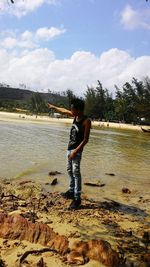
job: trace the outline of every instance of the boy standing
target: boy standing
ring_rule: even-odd
[[[60,194],[65,198],[70,199],[74,199],[70,205],[70,209],[76,209],[80,206],[81,202],[81,184],[82,186],[81,179],[80,166],[83,149],[84,147],[87,143],[89,139],[90,132],[91,126],[91,120],[84,115],[84,101],[78,98],[73,98],[71,102],[71,110],[70,110],[63,108],[58,107],[50,104],[48,104],[48,107],[54,109],[58,112],[69,116],[74,117],[74,118],[70,133],[70,137],[68,146],[67,155],[67,170],[69,178],[69,190],[64,193]]]

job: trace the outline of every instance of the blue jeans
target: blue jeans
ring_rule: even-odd
[[[82,152],[78,152],[74,158],[70,159],[68,159],[68,156],[71,154],[72,150],[68,150],[67,153],[67,170],[69,178],[69,191],[74,193],[74,198],[76,199],[80,198],[81,192],[81,181],[80,164],[82,156]]]

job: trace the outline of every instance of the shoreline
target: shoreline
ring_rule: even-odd
[[[0,121],[15,122],[21,122],[28,123],[26,122],[38,123],[42,122],[43,123],[66,123],[71,124],[72,122],[72,118],[55,118],[47,116],[35,115],[30,115],[23,113],[12,112],[8,112],[0,111]],[[141,126],[142,127],[146,128],[145,129],[150,128],[150,126],[142,125],[136,125],[121,123],[106,122],[100,121],[92,121],[92,127],[95,127],[99,129],[110,129],[108,128],[116,129],[131,130],[138,131],[142,132]]]

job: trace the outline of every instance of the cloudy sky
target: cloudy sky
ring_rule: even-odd
[[[15,4],[11,5],[10,0],[0,0],[0,83],[5,83],[17,87],[21,84],[25,84],[29,88],[35,91],[43,91],[47,93],[48,89],[61,92],[71,88],[78,95],[83,94],[86,90],[88,86],[96,86],[98,80],[111,92],[115,92],[114,85],[121,86],[127,81],[131,82],[132,76],[141,79],[150,75],[150,1],[142,0],[55,0],[15,0]]]

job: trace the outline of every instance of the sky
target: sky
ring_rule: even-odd
[[[9,0],[0,0],[0,83],[7,84],[16,88],[25,86],[29,89],[34,91],[45,92],[49,90],[56,92],[63,92],[70,89],[77,95],[84,95],[88,87],[96,87],[98,79],[102,83],[103,88],[107,88],[110,93],[115,94],[115,84],[121,89],[125,82],[131,82],[133,76],[139,80],[143,80],[146,76],[150,77],[150,1],[142,0],[14,0],[16,4],[11,4]]]

